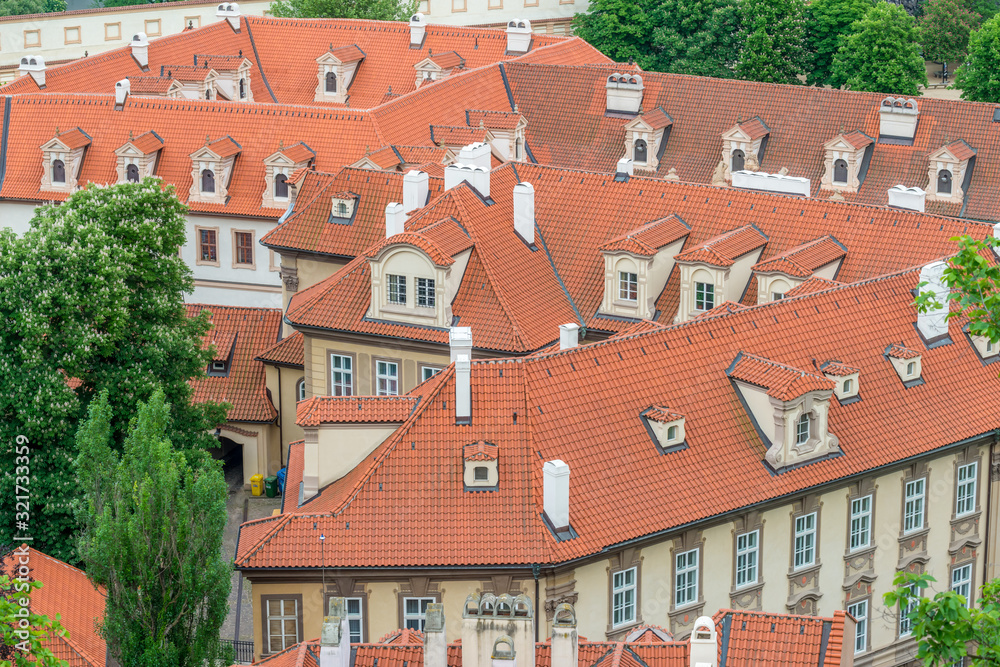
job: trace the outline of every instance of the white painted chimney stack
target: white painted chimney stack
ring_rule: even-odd
[[[894,207],[912,210],[921,212],[925,212],[925,201],[926,195],[925,191],[918,187],[913,187],[909,188],[901,184],[893,187],[888,190],[888,205]]]
[[[449,333],[450,357],[450,362],[454,363],[457,359],[459,355],[463,354],[471,359],[473,342],[471,328],[469,327],[451,327]]]
[[[467,182],[485,198],[490,196],[490,172],[489,168],[456,163],[445,167],[445,189],[449,190],[459,185],[464,182]]]
[[[921,270],[919,278],[919,283],[927,283],[918,289],[922,292],[931,292],[942,307],[917,314],[917,329],[926,342],[948,335],[948,325],[946,317],[949,311],[948,304],[948,296],[950,291],[944,279],[944,272],[947,267],[946,263],[942,261],[936,261],[924,266]]]
[[[472,165],[488,169],[492,169],[491,152],[489,144],[482,142],[474,142],[461,148],[456,160],[460,164]]]
[[[509,635],[501,635],[495,640],[491,656],[491,667],[516,667],[516,654],[514,646],[514,641]]]
[[[919,115],[918,105],[914,99],[901,97],[895,98],[890,96],[883,99],[879,108],[879,136],[898,139],[906,143],[911,143],[914,137]]]
[[[551,665],[556,666],[568,665],[573,666],[578,665],[578,657],[579,639],[575,611],[572,605],[568,603],[560,603],[556,608],[554,613],[551,640]]]
[[[568,465],[560,459],[544,462],[543,471],[543,506],[545,514],[554,529],[559,530],[568,528],[570,524],[569,511],[570,470]]]
[[[386,230],[386,238],[390,238],[398,234],[403,233],[406,217],[403,204],[392,202],[387,205],[385,210]]]
[[[331,598],[331,615],[324,618],[321,634],[319,667],[351,667],[351,653],[348,620],[346,615],[344,598]]]
[[[427,605],[424,632],[424,656],[423,663],[424,667],[447,667],[447,645],[445,633],[445,625],[444,608],[442,603],[431,603]]]
[[[455,398],[456,422],[460,424],[471,422],[471,364],[470,357],[465,354],[460,354],[455,362],[456,393]]]
[[[130,43],[131,50],[131,54],[136,61],[144,71],[148,69],[148,54],[149,42],[146,33],[142,32],[138,32],[133,37]]]
[[[225,18],[235,32],[240,32],[241,12],[238,3],[232,2],[218,4],[217,11],[217,18]]]
[[[410,33],[410,48],[421,48],[425,39],[427,23],[423,14],[418,12],[412,15],[409,23]]]
[[[124,106],[124,104],[127,99],[130,92],[130,82],[128,78],[118,81],[115,85],[115,110],[121,110]]]
[[[535,215],[534,206],[534,187],[528,182],[522,182],[515,185],[513,189],[513,207],[514,229],[524,242],[530,245],[534,244]]]
[[[560,337],[560,350],[564,350],[577,347],[579,343],[579,325],[574,323],[568,323],[559,325]]]
[[[640,110],[643,97],[644,85],[641,75],[631,74],[612,73],[608,78],[606,84],[606,111],[624,114],[637,114]]]
[[[693,631],[690,637],[690,667],[718,667],[718,647],[716,627],[711,617],[701,616],[695,622]]]
[[[618,162],[616,168],[616,174],[622,174],[630,176],[634,175],[634,165],[631,159],[622,157]]]
[[[408,215],[414,211],[426,205],[429,191],[429,177],[427,173],[416,170],[411,170],[404,175],[403,184],[403,209],[405,214]]]
[[[506,29],[507,39],[507,52],[511,54],[522,54],[527,53],[530,48],[532,36],[532,30],[530,21],[526,19],[514,18],[508,24]]]
[[[39,88],[45,88],[46,84],[46,66],[43,56],[25,56],[20,59],[19,72],[19,76],[30,75],[35,81]]]

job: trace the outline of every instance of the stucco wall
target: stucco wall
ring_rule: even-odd
[[[3,201],[5,202],[0,202],[0,227],[11,228],[18,235],[23,235],[29,228],[29,222],[33,218],[36,207],[36,204]]]

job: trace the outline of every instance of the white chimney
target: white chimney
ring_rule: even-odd
[[[763,172],[756,172],[741,170],[732,173],[732,183],[733,187],[786,194],[805,196],[810,196],[811,188],[810,179],[802,177],[796,177],[779,174],[771,174]]]
[[[628,114],[637,114],[640,110],[643,97],[644,86],[641,75],[635,74],[627,74],[613,73],[608,78],[606,84],[607,101],[606,102],[606,111]]]
[[[403,184],[403,207],[404,213],[408,215],[412,212],[426,205],[429,191],[429,178],[427,173],[416,170],[411,170],[404,175]]]
[[[39,88],[45,88],[46,82],[46,66],[43,56],[28,56],[21,58],[19,68],[19,76],[30,75],[35,81]]]
[[[919,112],[916,101],[911,98],[901,98],[887,97],[882,100],[879,109],[879,118],[880,122],[879,133],[880,138],[885,137],[906,140],[907,144],[912,141],[915,135]]]
[[[445,625],[444,608],[442,603],[429,603],[426,610],[424,632],[424,650],[423,663],[424,667],[447,667],[447,645],[445,633]]]
[[[888,205],[894,207],[912,210],[921,212],[925,212],[925,201],[926,195],[925,191],[918,187],[909,188],[902,185],[896,185],[888,190]]]
[[[561,530],[569,527],[569,494],[570,472],[568,464],[556,458],[556,460],[545,462],[543,468],[543,506],[545,514],[554,529]]]
[[[406,216],[403,204],[392,202],[387,205],[385,210],[386,230],[386,239],[390,238],[395,235],[403,233]]]
[[[535,215],[534,208],[534,187],[528,182],[522,182],[515,185],[513,189],[513,207],[514,229],[524,242],[530,245],[534,244]]]
[[[578,665],[578,657],[579,639],[575,611],[572,605],[568,603],[560,603],[556,608],[554,613],[551,640],[551,662],[552,666],[569,665],[573,666]]]
[[[451,327],[449,332],[450,358],[450,362],[454,363],[457,359],[459,355],[463,354],[471,359],[473,342],[471,328],[469,327]]]
[[[693,631],[690,637],[690,667],[718,667],[718,648],[716,627],[714,621],[709,616],[701,616],[695,622]]]
[[[238,3],[227,3],[218,4],[217,11],[217,17],[226,19],[235,32],[240,32],[241,11]]]
[[[351,653],[348,620],[346,616],[344,598],[332,598],[330,601],[331,615],[324,617],[321,634],[319,667],[351,667]]]
[[[492,169],[491,153],[490,146],[484,142],[475,142],[462,147],[455,161],[462,164],[478,166],[488,169]]]
[[[925,342],[932,341],[948,334],[948,325],[946,317],[949,311],[948,304],[948,296],[950,292],[944,278],[944,272],[947,267],[946,263],[942,261],[936,261],[924,266],[920,271],[919,282],[927,284],[918,289],[922,292],[931,292],[941,307],[917,315],[917,328]]]
[[[516,667],[516,656],[513,639],[507,635],[501,635],[495,640],[491,656],[491,663],[492,667]],[[555,662],[552,666],[555,667]]]
[[[126,78],[116,83],[115,88],[115,110],[121,110],[130,92],[130,81]]]
[[[511,54],[522,54],[527,53],[531,46],[532,32],[530,21],[526,19],[515,18],[509,21],[506,29],[507,39],[507,52]]]
[[[579,343],[579,325],[571,323],[559,325],[560,339],[560,350],[564,350],[577,347]]]
[[[422,13],[416,13],[411,16],[409,24],[410,30],[410,48],[421,48],[425,38],[427,23]]]
[[[634,173],[634,162],[629,158],[622,157],[618,162],[616,166],[616,175],[625,175],[632,176]]]
[[[452,164],[445,167],[445,189],[448,190],[459,185],[463,182],[467,182],[481,194],[485,198],[489,197],[490,191],[490,172],[489,168],[463,164]]]
[[[465,354],[460,354],[455,362],[455,376],[456,392],[455,399],[456,423],[469,423],[471,420],[471,364],[469,356]]]
[[[136,61],[144,71],[148,68],[148,54],[149,42],[146,33],[140,32],[134,35],[130,43],[131,50],[131,54]]]

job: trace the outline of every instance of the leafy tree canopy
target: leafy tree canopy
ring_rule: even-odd
[[[765,82],[791,84],[801,83],[798,76],[805,73],[807,62],[807,53],[805,49],[805,33],[806,13],[804,0],[739,0],[738,9],[741,26],[742,47],[734,70],[737,78]]]
[[[737,0],[662,0],[652,14],[659,19],[653,33],[653,52],[649,69],[660,71],[723,78],[733,78],[733,70],[739,54],[739,17],[737,9]]]
[[[8,573],[1,573],[0,578],[0,664],[16,667],[66,667],[67,663],[59,659],[43,644],[50,638],[69,635],[61,625],[58,615],[54,620],[30,611],[30,605],[22,605],[23,600],[29,599],[32,591],[42,588],[42,582],[34,581],[22,581]],[[27,626],[21,627],[21,621],[25,621]]]
[[[983,23],[981,27],[970,35],[967,50],[967,55],[961,67],[957,70],[955,78],[955,87],[962,91],[962,98],[967,100],[993,103],[1000,102],[1000,15],[996,15]]]
[[[276,0],[269,6],[273,16],[288,18],[343,18],[394,21],[408,21],[416,9],[416,0]]]
[[[595,0],[590,3],[588,12],[578,14],[574,17],[573,26],[575,35],[585,40],[609,57],[618,62],[634,60],[644,69],[652,69],[655,64],[651,39],[655,25],[646,0],[635,2],[631,0]]]
[[[853,90],[912,96],[919,95],[918,85],[927,83],[923,58],[919,52],[915,21],[901,6],[885,2],[878,2],[866,12],[863,18],[852,25],[851,33],[843,38],[833,62],[832,85],[845,86]]]
[[[0,0],[0,16],[9,16],[34,14],[66,11],[67,7],[65,0]]]
[[[994,248],[1000,247],[1000,239],[990,237],[981,241],[968,236],[958,237],[958,251],[948,262],[943,274],[943,280],[949,290],[946,299],[953,306],[946,315],[946,319],[969,318],[969,334],[983,336],[995,343],[1000,342],[1000,267],[988,261],[985,256],[992,253]],[[921,291],[915,301],[917,307],[922,313],[945,306],[932,291]]]
[[[919,35],[924,58],[937,62],[952,62],[964,59],[967,51],[970,33],[981,24],[981,16],[967,7],[965,0],[929,0],[924,7],[924,12],[918,23]]]
[[[850,32],[852,24],[861,19],[874,4],[874,0],[813,0],[808,7],[808,19],[806,29],[806,39],[807,47],[812,56],[811,69],[807,77],[807,84],[812,85],[830,84],[833,59],[839,48],[842,37]]]

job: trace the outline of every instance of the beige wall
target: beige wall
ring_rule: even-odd
[[[228,422],[233,426],[243,431],[255,433],[255,437],[223,429],[220,433],[220,437],[228,438],[242,447],[244,486],[249,489],[251,475],[262,474],[266,477],[276,474],[283,465],[279,458],[279,447],[278,426],[271,424]]]
[[[280,431],[280,437],[276,437],[276,442],[281,441],[281,466],[285,465],[288,451],[287,447],[288,443],[303,439],[303,431],[296,423],[297,385],[298,381],[304,378],[304,370],[282,366],[281,368],[265,363],[267,388],[271,391],[272,397],[275,407],[279,409]]]

